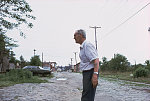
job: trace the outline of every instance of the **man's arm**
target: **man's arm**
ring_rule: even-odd
[[[99,59],[98,58],[93,61],[94,63],[94,72],[98,72],[99,68]]]
[[[93,88],[95,88],[98,84],[98,74],[94,73],[93,74],[92,80]],[[94,72],[98,72],[99,68],[99,59],[98,58],[94,60],[93,59],[94,67]]]

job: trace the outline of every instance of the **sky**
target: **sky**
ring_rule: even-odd
[[[73,58],[73,64],[75,64],[75,56],[74,52],[77,52],[77,62],[80,62],[79,55],[80,50],[79,49],[80,45],[75,43],[74,36],[74,32],[79,29],[85,29],[87,36],[87,40],[91,42],[95,46],[95,32],[93,28],[90,28],[90,26],[97,26],[102,27],[97,29],[97,40],[99,58],[101,61],[102,57],[106,57],[109,61],[112,57],[113,59],[114,54],[121,54],[125,56],[131,64],[140,63],[144,64],[145,60],[150,60],[150,32],[147,31],[150,26],[150,4],[144,8],[143,7],[149,3],[149,0],[27,0],[33,11],[32,15],[36,16],[36,20],[32,21],[34,25],[33,29],[29,29],[23,26],[22,29],[26,35],[25,39],[19,36],[18,30],[9,31],[8,35],[18,41],[19,47],[13,49],[18,59],[22,55],[24,59],[29,61],[34,54],[34,49],[36,50],[35,54],[40,56],[41,61],[43,52],[43,60],[49,62],[57,62],[57,65],[62,65],[63,66],[67,65],[71,63],[71,58]],[[140,11],[138,10],[143,9]]]

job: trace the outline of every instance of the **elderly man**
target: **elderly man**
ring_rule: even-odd
[[[84,30],[80,29],[81,30],[77,30],[74,35],[74,38],[76,42],[77,43],[81,45],[80,48],[80,54],[79,54],[81,62],[80,63],[80,69],[82,70],[83,78],[83,90],[82,94],[81,101],[94,101],[94,100],[96,89],[98,82],[98,76],[99,72],[98,74],[99,66],[99,60],[97,50],[95,48],[90,42],[86,41],[86,34]]]

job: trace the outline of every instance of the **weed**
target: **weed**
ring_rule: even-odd
[[[5,74],[0,74],[0,87],[9,86],[16,84],[23,83],[42,83],[49,82],[47,80],[43,80],[36,76],[33,76],[32,72],[28,71],[29,70],[18,69],[15,69],[11,70]]]

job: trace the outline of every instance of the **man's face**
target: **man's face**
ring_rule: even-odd
[[[80,44],[81,42],[81,38],[82,38],[81,34],[75,33],[74,36],[75,42]]]

